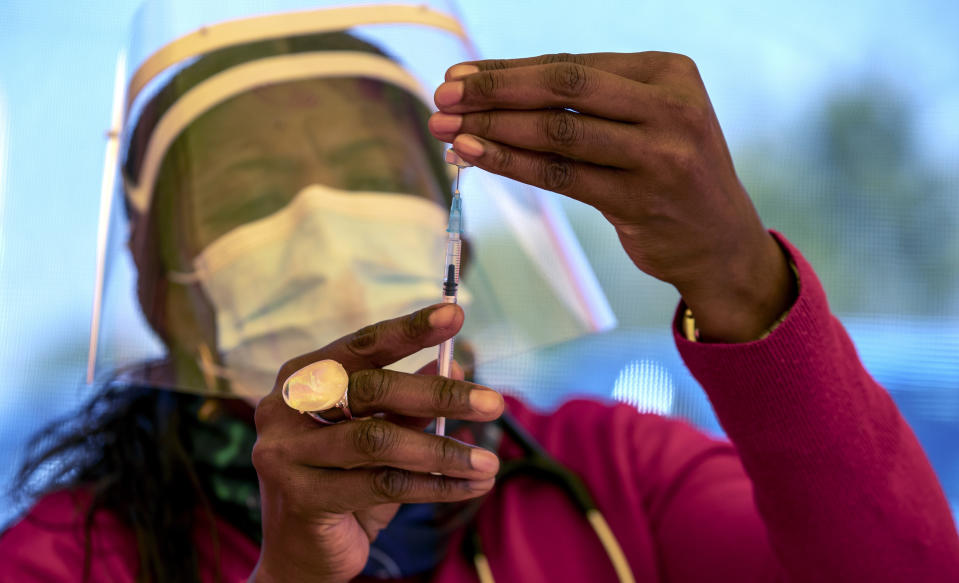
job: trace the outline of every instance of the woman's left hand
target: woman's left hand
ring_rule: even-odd
[[[763,226],[735,172],[728,148],[695,64],[683,55],[651,53],[552,55],[526,59],[471,62],[452,67],[434,97],[440,112],[432,116],[429,127],[436,138],[449,142],[463,159],[480,168],[577,199],[598,208],[614,226],[628,255],[642,271],[674,285],[694,313],[704,338],[725,341],[753,340],[790,306],[793,282],[784,254]]]

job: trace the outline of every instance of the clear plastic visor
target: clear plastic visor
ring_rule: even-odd
[[[428,3],[316,8],[316,3],[277,2],[270,13],[257,1],[255,13],[234,2],[210,15],[207,3],[150,3],[139,13],[123,79],[126,95],[117,94],[123,118],[114,129],[116,153],[107,155],[89,375],[90,382],[118,376],[125,382],[204,394],[258,398],[270,391],[278,368],[288,359],[316,349],[365,325],[436,303],[442,294],[450,170],[442,161],[443,147],[426,132],[432,90],[450,65],[474,58],[464,32],[447,4]],[[613,326],[613,316],[556,202],[543,193],[467,168],[461,182],[468,253],[462,296],[468,320],[457,342],[482,373],[482,364]],[[432,348],[399,364],[410,372],[436,357]]]

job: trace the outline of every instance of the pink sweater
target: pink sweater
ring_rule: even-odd
[[[842,325],[830,315],[824,293],[809,264],[786,242],[799,271],[800,294],[787,319],[766,339],[748,344],[694,344],[676,336],[677,345],[688,367],[704,387],[732,443],[710,438],[683,422],[589,401],[571,401],[552,414],[540,414],[510,398],[508,407],[546,449],[583,478],[623,548],[637,581],[867,581],[872,582],[959,581],[959,541],[945,497],[916,439],[887,394],[863,369]],[[499,582],[616,581],[610,562],[582,516],[555,486],[519,477],[492,492],[478,515],[478,529],[495,578]],[[0,538],[0,581],[81,581],[83,563],[82,500],[72,493],[58,493],[42,499],[27,516]],[[134,581],[137,563],[135,543],[114,517],[101,514],[96,525],[91,581]],[[255,565],[259,549],[227,524],[220,523],[221,568],[226,582],[242,581]],[[471,564],[458,552],[461,536],[453,536],[452,547],[433,580],[439,583],[477,582]],[[212,580],[210,533],[196,533],[207,580]],[[499,453],[506,459],[518,455],[518,448],[507,442]]]

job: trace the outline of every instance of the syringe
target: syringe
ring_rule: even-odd
[[[445,264],[442,303],[456,303],[460,274],[462,219],[462,200],[460,195],[459,184],[460,172],[467,164],[456,163],[451,150],[447,155],[447,161],[457,164],[457,171],[451,204],[447,231],[448,236]],[[453,359],[454,337],[446,340],[439,345],[438,364],[438,375],[449,378]],[[437,417],[436,422],[435,434],[441,436],[445,434],[445,417]]]

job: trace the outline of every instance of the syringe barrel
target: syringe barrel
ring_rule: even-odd
[[[455,278],[455,283],[459,284],[460,274],[460,268],[461,250],[462,242],[458,234],[450,234],[447,244],[445,267],[451,265],[455,266],[454,272]],[[444,268],[444,282],[446,277],[446,273]]]

